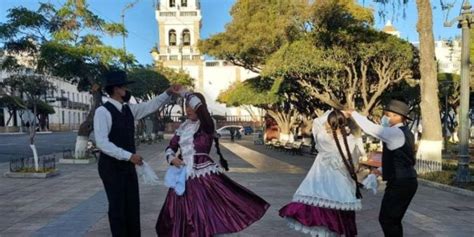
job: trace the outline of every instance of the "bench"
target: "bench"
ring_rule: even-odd
[[[370,170],[378,168],[382,166],[382,152],[371,152],[367,154],[368,159],[365,161],[360,161],[359,164],[359,172],[362,167],[368,168]]]

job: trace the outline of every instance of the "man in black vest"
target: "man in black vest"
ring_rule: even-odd
[[[384,109],[384,115],[382,118],[381,125],[374,124],[365,117],[354,111],[345,111],[345,114],[352,117],[364,132],[379,139],[383,142],[382,167],[382,174],[383,180],[387,182],[379,216],[379,221],[381,225],[385,236],[390,237],[394,237],[403,236],[402,219],[418,187],[416,170],[414,169],[415,161],[415,147],[414,136],[406,124],[409,119],[409,108],[407,104],[398,100],[392,100]]]
[[[181,86],[172,86],[164,93],[145,103],[128,105],[127,103],[131,95],[125,86],[133,82],[126,80],[127,74],[123,71],[118,70],[116,71],[111,71],[105,74],[106,83],[105,88],[106,93],[110,96],[109,100],[95,111],[94,122],[94,134],[97,146],[101,151],[100,158],[98,164],[99,175],[103,182],[109,203],[109,209],[108,214],[111,231],[113,236],[140,236],[140,218],[139,189],[135,165],[142,165],[142,157],[136,153],[134,136],[135,132],[134,125],[134,121],[142,118],[155,111],[167,102],[171,94],[176,94],[179,90]]]

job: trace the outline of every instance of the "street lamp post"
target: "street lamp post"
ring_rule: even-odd
[[[183,44],[184,46],[183,41],[183,37],[180,37],[179,49],[180,57],[180,71],[183,71]]]
[[[463,2],[461,14],[450,22],[445,22],[444,27],[451,27],[456,22],[458,22],[458,28],[462,28],[461,69],[460,102],[459,125],[459,134],[460,136],[458,160],[458,167],[456,177],[456,182],[461,183],[467,183],[471,181],[471,178],[469,170],[469,163],[470,159],[469,150],[469,123],[468,119],[469,107],[469,92],[470,71],[469,67],[470,63],[470,29],[473,22],[473,11],[471,10],[471,6],[468,0],[464,0]]]
[[[138,1],[139,0],[135,0],[134,2],[128,4],[122,9],[121,14],[121,22],[123,27],[125,27],[125,11],[133,7]],[[126,44],[125,40],[126,40],[125,30],[122,34],[122,39],[124,55],[124,66],[125,70],[127,69],[126,48]]]
[[[183,38],[181,35],[180,40],[179,46],[180,60],[180,69],[179,73],[182,73],[183,71],[183,46],[184,46],[183,42]],[[185,116],[184,110],[185,112],[185,105],[184,100],[185,99],[181,100],[181,105],[183,117]]]
[[[448,126],[448,116],[449,112],[448,105],[448,93],[449,93],[445,88],[444,94],[445,93],[445,103],[444,126],[444,131],[445,129],[444,137],[445,149],[447,152],[448,144],[448,135],[449,131]],[[446,89],[446,85],[444,85],[445,87]]]

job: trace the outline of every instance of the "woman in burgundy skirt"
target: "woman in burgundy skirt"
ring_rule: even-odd
[[[186,169],[185,191],[181,196],[176,193],[174,189],[170,188],[156,224],[156,231],[159,236],[171,236],[178,237],[187,236],[204,237],[219,234],[239,232],[261,218],[270,206],[267,202],[249,190],[235,182],[222,173],[221,167],[228,171],[227,163],[221,155],[218,144],[218,140],[214,137],[215,127],[214,122],[208,111],[204,97],[198,93],[183,92],[182,96],[186,98],[187,103],[186,110],[188,119],[178,128],[166,151],[166,157],[170,165]],[[214,140],[220,159],[220,166],[213,161],[209,155]],[[177,156],[178,149],[182,155]]]

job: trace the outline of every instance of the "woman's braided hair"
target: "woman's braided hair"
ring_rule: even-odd
[[[356,195],[357,199],[361,199],[362,197],[360,190],[361,184],[358,182],[352,157],[349,147],[347,139],[348,133],[346,130],[347,124],[347,120],[343,113],[339,110],[333,110],[328,116],[328,123],[330,127],[339,152],[345,166],[351,177],[356,184]],[[346,154],[343,151],[337,132],[340,132],[342,135],[345,148]],[[347,153],[348,158],[345,158]]]

